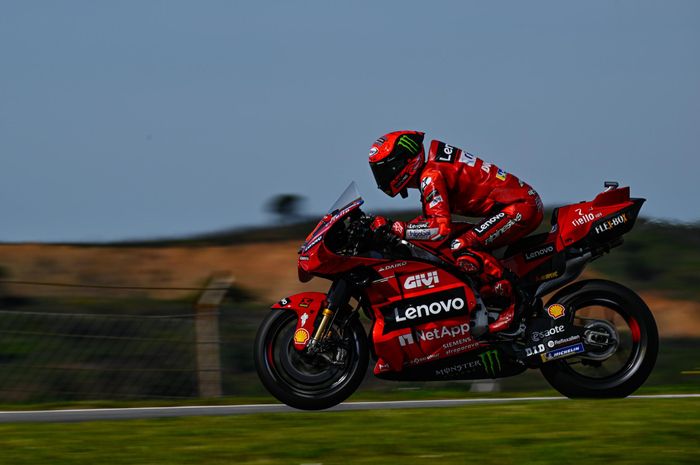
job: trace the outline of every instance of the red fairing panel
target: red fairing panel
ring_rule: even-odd
[[[375,267],[382,278],[374,282],[368,294],[375,321],[372,331],[372,339],[379,362],[375,368],[376,372],[401,371],[405,366],[421,364],[476,349],[481,345],[472,338],[469,325],[470,315],[477,302],[471,289],[450,273],[426,263],[404,261]]]
[[[451,234],[451,214],[457,214],[473,217],[485,217],[496,208],[521,203],[531,204],[535,211],[541,211],[541,201],[534,190],[515,176],[467,152],[439,141],[432,141],[427,162],[420,176],[420,185],[424,215],[406,224],[404,228],[405,239],[423,241],[442,241]]]
[[[298,319],[296,329],[294,335],[294,348],[297,350],[302,350],[307,346],[310,339],[313,334],[317,319],[326,305],[326,294],[317,292],[303,292],[283,299],[271,307],[273,309],[285,309],[293,311],[297,313]]]
[[[333,276],[362,265],[369,266],[387,261],[387,259],[375,259],[366,257],[348,256],[342,256],[334,253],[325,245],[325,236],[335,223],[342,220],[347,213],[359,207],[362,202],[358,200],[333,216],[328,215],[322,220],[308,237],[300,249],[298,261],[298,274],[301,282],[307,282],[315,275],[321,275]]]
[[[559,208],[557,218],[557,250],[560,251],[582,239],[591,231],[592,224],[605,217],[612,215],[616,212],[633,205],[630,199],[630,191],[629,186],[601,193],[592,201],[582,202],[577,204],[564,206]],[[624,222],[629,220],[622,214],[620,218],[612,218],[613,226],[615,221]],[[606,226],[601,224],[599,228]]]
[[[502,264],[517,275],[523,277],[534,270],[547,261],[552,259],[552,257],[557,251],[555,243],[559,235],[555,232],[551,232],[541,244],[533,245],[532,247],[505,259],[501,261]]]

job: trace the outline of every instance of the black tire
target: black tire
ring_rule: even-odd
[[[318,356],[311,358],[293,348],[293,336],[298,315],[288,310],[272,310],[262,323],[257,334],[254,349],[254,357],[257,371],[261,381],[268,391],[280,401],[292,407],[307,410],[319,410],[334,406],[346,399],[359,387],[366,373],[369,356],[367,337],[363,327],[357,318],[353,318],[347,327],[342,339],[343,346],[347,351],[344,364],[340,366],[324,363]]]
[[[625,397],[636,391],[647,379],[654,367],[658,352],[658,331],[652,314],[645,302],[633,291],[617,283],[603,280],[589,280],[575,283],[559,291],[547,304],[559,303],[567,307],[567,317],[571,321],[577,320],[576,311],[585,314],[587,308],[604,309],[618,314],[612,318],[618,318],[629,326],[629,335],[625,336],[629,341],[629,352],[619,344],[611,354],[597,366],[589,367],[585,365],[591,361],[578,357],[572,357],[544,364],[541,368],[541,372],[553,388],[569,398],[614,398]],[[600,368],[609,361],[613,364],[620,364],[611,374]],[[592,376],[584,370],[601,371],[602,376]],[[579,372],[577,364],[581,365]]]

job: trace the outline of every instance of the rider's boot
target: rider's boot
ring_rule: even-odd
[[[513,291],[513,283],[508,277],[508,273],[494,257],[486,252],[473,250],[464,250],[456,257],[457,263],[464,272],[483,284],[480,291],[483,298],[490,299],[495,298],[502,302],[503,308],[496,320],[488,325],[490,334],[496,333],[509,329],[514,320],[516,307],[516,297]]]
[[[508,305],[500,313],[495,322],[489,324],[489,333],[495,333],[509,329],[509,328],[513,321],[515,313],[516,300],[513,291],[513,287],[510,281],[506,279],[502,279],[493,284],[494,293],[504,298],[508,299]]]

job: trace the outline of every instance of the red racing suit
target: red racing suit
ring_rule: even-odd
[[[394,232],[408,240],[423,241],[443,241],[451,235],[451,214],[484,218],[480,223],[452,242],[451,247],[456,256],[476,253],[485,273],[496,279],[501,277],[501,265],[489,254],[477,252],[495,249],[518,240],[536,229],[543,217],[543,207],[539,195],[528,185],[513,175],[467,152],[434,139],[430,145],[428,160],[420,175],[420,188],[424,215],[406,223],[394,224]]]

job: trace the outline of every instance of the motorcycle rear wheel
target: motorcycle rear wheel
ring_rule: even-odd
[[[613,350],[599,354],[593,353],[579,357],[572,357],[544,364],[541,368],[541,372],[553,388],[569,398],[610,398],[625,397],[636,391],[647,379],[654,367],[658,352],[658,331],[652,314],[645,302],[633,291],[619,284],[604,280],[590,280],[576,283],[561,290],[547,304],[558,303],[567,307],[567,317],[577,325],[584,324],[587,320],[600,328],[620,328],[616,331],[619,341]],[[604,318],[590,318],[596,311]]]
[[[366,334],[360,322],[355,318],[346,326],[344,334],[336,339],[337,345],[347,352],[342,364],[333,364],[319,355],[310,356],[295,349],[293,343],[293,337],[296,326],[297,316],[294,312],[286,310],[272,310],[261,324],[257,334],[254,349],[254,356],[256,367],[260,380],[269,392],[280,401],[292,407],[307,410],[317,410],[331,407],[343,401],[358,388],[365,376],[369,357],[369,352]],[[333,326],[330,330],[339,336],[340,328]]]

